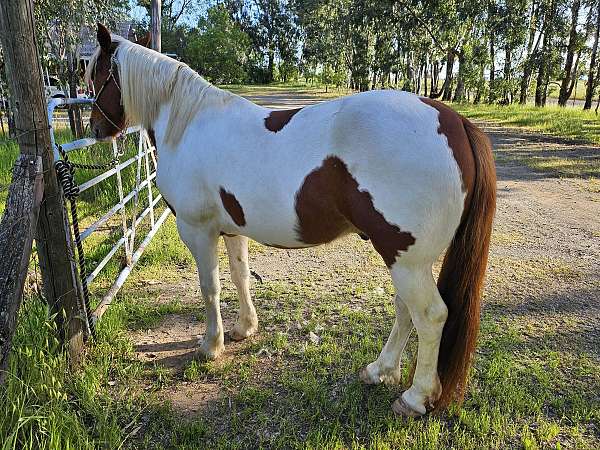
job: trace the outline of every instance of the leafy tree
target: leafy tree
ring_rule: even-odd
[[[188,44],[192,30],[183,20],[186,17],[195,17],[202,2],[198,0],[162,0],[161,7],[161,52],[175,54],[181,59],[186,60]],[[137,4],[146,10],[146,18],[137,26],[145,31],[149,30],[149,20],[151,13],[151,0],[137,0]]]
[[[190,66],[214,83],[237,83],[245,81],[247,77],[246,69],[248,61],[247,54],[249,53],[250,39],[231,18],[223,5],[218,5],[208,8],[207,15],[199,19],[198,30],[192,36],[187,52]]]

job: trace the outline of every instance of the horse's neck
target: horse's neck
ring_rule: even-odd
[[[202,105],[196,115],[203,114],[208,117],[212,117],[211,110],[222,110],[224,116],[226,108],[231,108],[236,114],[240,114],[249,117],[252,113],[256,113],[265,109],[244,98],[218,88],[212,85],[208,84],[199,95],[203,95]],[[164,139],[167,133],[172,108],[178,107],[169,100],[160,107],[157,118],[150,127],[155,136],[159,156],[162,149],[168,148],[164,144]],[[233,122],[232,126],[227,130],[227,134],[236,133],[237,128]],[[194,126],[194,119],[192,119],[188,126]],[[169,149],[171,151],[177,149]]]

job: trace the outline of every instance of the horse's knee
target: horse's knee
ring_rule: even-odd
[[[231,274],[231,278],[233,282],[236,286],[244,285],[249,282],[250,276],[250,272],[248,266],[241,267],[239,266],[234,266],[230,267]]]
[[[219,284],[212,282],[206,282],[200,281],[200,288],[203,296],[205,300],[211,300],[220,295],[221,288],[220,288]]]

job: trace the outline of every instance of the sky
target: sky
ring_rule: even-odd
[[[200,14],[204,12],[209,4],[213,2],[207,1],[196,1],[195,7],[188,13],[183,14],[178,23],[194,26],[197,24]],[[144,7],[137,6],[137,0],[129,0],[129,14],[131,18],[137,21],[146,20],[150,19],[149,18]],[[175,0],[175,6],[181,4],[181,0]]]

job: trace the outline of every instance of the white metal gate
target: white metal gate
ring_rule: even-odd
[[[120,217],[120,238],[81,282],[84,287],[91,284],[112,259],[120,253],[124,257],[125,263],[110,287],[104,294],[93,312],[87,312],[87,316],[93,321],[87,325],[91,330],[122,286],[149,243],[171,212],[168,205],[158,214],[157,206],[162,197],[159,193],[152,192],[156,176],[156,158],[155,151],[145,130],[139,127],[128,128],[123,134],[131,136],[138,135],[137,146],[137,153],[123,161],[119,161],[120,155],[117,140],[112,140],[112,155],[115,161],[111,168],[84,182],[78,186],[79,194],[108,180],[115,176],[118,194],[117,202],[104,213],[79,233],[80,241],[84,241],[112,218]],[[57,144],[53,124],[54,110],[59,106],[76,104],[80,105],[93,104],[93,99],[52,99],[48,105],[48,118],[51,125],[51,141],[56,162],[75,150],[92,150],[98,141],[92,138],[85,138],[62,144]],[[135,183],[129,192],[124,192],[122,171],[133,164],[136,164]],[[136,233],[144,220],[149,220],[150,227],[142,241],[136,246]],[[137,210],[143,196],[146,207],[141,211]],[[133,213],[126,212],[128,204],[132,207]]]

